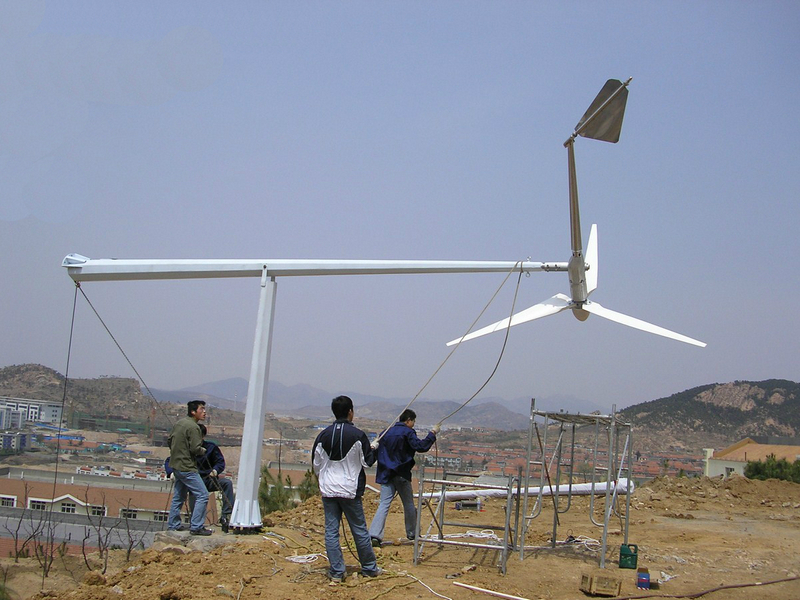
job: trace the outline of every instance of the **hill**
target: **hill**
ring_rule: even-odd
[[[161,428],[168,428],[175,419],[185,414],[185,408],[174,406],[172,402],[185,405],[188,400],[202,399],[213,405],[215,399],[207,395],[166,394],[163,398],[155,391],[158,403],[143,392],[138,380],[132,378],[112,377],[102,377],[91,379],[70,379],[65,393],[65,377],[53,369],[37,364],[23,364],[0,368],[0,396],[6,396],[50,401],[59,403],[64,402],[64,413],[68,423],[75,422],[83,416],[99,418],[118,422],[147,423],[155,408],[155,426]],[[237,412],[229,414],[225,411],[214,416],[221,421],[243,422],[243,416]]]
[[[144,420],[151,409],[152,402],[142,393],[138,381],[132,378],[104,377],[93,379],[70,379],[65,397],[65,377],[53,369],[37,364],[12,365],[0,369],[0,395],[57,402],[65,401],[65,413],[73,410],[121,419]]]
[[[721,384],[717,383],[696,387],[667,397],[631,406],[621,411],[622,418],[635,424],[637,440],[654,436],[664,440],[676,440],[680,448],[698,451],[703,447],[722,447],[747,437],[797,437],[800,433],[800,384],[787,380],[774,379],[757,382],[739,381]]]
[[[203,400],[209,405],[217,408],[214,417],[217,423],[242,424],[248,382],[240,378],[208,383],[175,391],[151,389],[157,403],[142,391],[138,381],[132,378],[101,377],[94,379],[70,379],[65,402],[65,411],[68,421],[77,413],[110,419],[143,423],[147,421],[152,409],[156,408],[156,426],[164,428],[181,414],[181,408],[172,405],[184,405],[191,400]],[[52,369],[38,364],[26,364],[0,368],[0,395],[61,402],[64,397],[64,376]],[[326,421],[331,418],[330,399],[338,394],[324,391],[304,384],[288,386],[273,381],[269,383],[268,409],[276,415],[311,418]],[[520,428],[520,415],[511,411],[499,402],[472,403],[459,412],[448,423],[453,426],[480,427],[503,430]],[[389,399],[359,394],[351,394],[356,404],[358,417],[387,423],[396,417],[409,400]],[[431,426],[458,408],[462,402],[418,400],[415,404],[421,426]],[[229,397],[219,397],[210,392],[221,394]],[[527,427],[527,420],[521,426]]]
[[[634,424],[636,448],[670,448],[699,455],[704,447],[723,447],[746,437],[797,437],[800,433],[800,384],[786,380],[775,379],[757,382],[739,381],[700,386],[662,398],[630,406],[621,411],[622,418]],[[215,414],[218,423],[242,424],[248,382],[242,378],[233,378],[174,391],[152,390],[159,402],[156,406],[133,378],[101,377],[94,379],[70,379],[67,397],[67,416],[76,411],[102,416],[145,422],[153,407],[158,406],[157,425],[162,426],[182,411],[170,403],[185,405],[188,400],[201,399],[218,409]],[[472,402],[447,420],[448,426],[479,427],[506,431],[528,429],[527,410],[530,400],[518,399],[509,402],[499,398],[485,398]],[[64,377],[53,369],[35,364],[27,364],[0,368],[0,395],[61,401],[64,393]],[[337,394],[302,384],[286,386],[272,380],[269,384],[268,409],[276,415],[302,417],[326,421],[330,419],[329,400]],[[356,405],[358,417],[381,422],[392,421],[409,400],[350,393]],[[455,400],[434,401],[420,398],[413,404],[421,427],[432,425],[457,409],[463,402]],[[575,408],[537,401],[537,408],[578,412]]]

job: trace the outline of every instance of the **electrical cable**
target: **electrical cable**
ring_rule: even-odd
[[[512,302],[508,325],[506,327],[505,335],[499,356],[491,373],[487,379],[469,399],[456,409],[442,419],[440,423],[450,418],[462,409],[478,395],[489,383],[496,373],[502,360],[508,341],[511,325],[511,316],[513,316],[517,299],[523,271],[520,269],[517,284]],[[460,345],[463,340],[463,336],[456,347]],[[509,272],[508,278],[512,272]],[[517,264],[522,264],[518,262]]]
[[[400,412],[393,422],[397,422],[402,412],[409,408],[419,397],[437,375],[460,346],[463,340],[472,330],[503,288],[513,272],[520,268],[520,274],[514,296],[514,303],[515,305],[521,278],[523,272],[522,267],[523,261],[517,261],[514,265],[508,272],[500,285],[460,339],[450,352],[425,383],[418,391],[411,400]],[[463,405],[446,418],[448,418],[454,414],[470,401],[483,389],[494,374],[499,364],[499,359],[492,374],[473,396]],[[376,439],[378,442],[383,436],[385,430]],[[508,330],[507,328],[506,341],[508,336]],[[505,341],[503,347],[503,352],[505,348]],[[512,315],[513,313],[513,304],[512,306]]]
[[[799,580],[800,576],[794,576],[775,580],[750,583],[725,585],[695,593],[679,594],[651,594],[620,597],[616,600],[637,600],[647,598],[684,598],[695,599],[714,592],[731,589],[735,589],[751,587],[757,587]]]

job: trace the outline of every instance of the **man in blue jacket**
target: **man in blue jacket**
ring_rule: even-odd
[[[377,465],[376,482],[381,484],[380,503],[369,529],[372,545],[378,548],[383,540],[386,518],[395,495],[399,495],[403,504],[405,528],[408,539],[415,539],[417,512],[414,503],[412,485],[412,470],[415,464],[414,456],[416,452],[428,452],[436,440],[436,435],[441,427],[436,424],[424,439],[420,439],[414,429],[416,414],[412,409],[406,409],[401,414],[397,423],[383,433],[377,447]]]
[[[198,471],[208,492],[220,491],[222,495],[222,510],[219,522],[221,528],[224,533],[228,532],[230,520],[235,500],[232,481],[227,478],[219,476],[225,471],[226,464],[224,456],[217,444],[206,439],[207,429],[205,425],[199,424],[200,430],[203,437],[202,445],[206,450],[206,454],[197,460]]]
[[[339,530],[343,513],[347,518],[360,561],[362,575],[374,577],[383,572],[377,565],[363,510],[362,498],[366,484],[364,467],[374,465],[375,457],[366,434],[352,424],[354,413],[352,400],[346,396],[338,396],[332,400],[331,408],[336,421],[318,435],[314,443],[312,453],[314,471],[318,476],[325,518],[325,543],[329,566],[329,577],[332,582],[344,582],[346,571],[339,535]]]

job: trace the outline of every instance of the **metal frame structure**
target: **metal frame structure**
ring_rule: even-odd
[[[591,464],[591,487],[589,507],[589,517],[592,524],[602,528],[602,534],[599,566],[604,569],[607,546],[608,527],[611,516],[615,514],[624,520],[624,544],[628,543],[630,507],[630,498],[632,491],[632,425],[619,418],[614,405],[611,415],[537,411],[532,398],[523,493],[523,519],[520,540],[520,560],[524,559],[526,533],[531,523],[542,513],[545,489],[550,489],[553,507],[553,525],[550,548],[556,548],[559,522],[558,515],[566,513],[571,506],[575,473],[575,456],[576,434],[581,429],[594,428],[594,437]],[[602,522],[596,521],[594,503],[600,476],[606,481]],[[531,471],[538,471],[539,485],[535,500],[529,511],[530,498],[529,491],[531,479],[536,477],[536,473]],[[624,512],[619,510],[618,483],[623,480],[624,474],[626,494]],[[557,427],[557,438],[549,448],[547,440],[552,425]],[[607,456],[605,467],[599,464],[599,456],[604,450]],[[566,486],[566,506],[561,506],[562,490]],[[537,418],[543,419],[541,435]],[[599,443],[605,433],[605,446]]]
[[[519,261],[459,261],[347,260],[285,259],[239,260],[199,260],[91,259],[71,253],[61,263],[75,282],[98,281],[195,279],[204,278],[260,277],[261,287],[251,364],[240,459],[237,481],[237,493],[230,524],[232,528],[243,530],[256,530],[262,528],[262,519],[258,502],[263,432],[264,428],[278,277],[338,275],[481,273],[507,273],[516,269],[526,273],[546,271],[566,271],[568,263]]]
[[[519,505],[521,474],[508,476],[507,486],[485,484],[449,479],[446,472],[442,479],[425,479],[425,467],[423,463],[420,467],[416,531],[414,542],[414,565],[418,564],[425,544],[448,545],[500,551],[499,568],[505,576],[508,556],[514,550],[519,526]],[[445,508],[447,501],[445,497],[448,487],[456,487],[477,490],[494,490],[506,492],[505,522],[503,526],[488,524],[479,524],[445,520]],[[502,545],[483,543],[458,541],[445,538],[444,530],[445,526],[472,529],[479,528],[503,532]],[[430,506],[435,496],[428,497],[423,493],[425,484],[440,486],[441,490],[437,500],[436,513],[431,508],[432,518],[424,538],[420,535],[421,531],[422,510],[425,505]],[[435,526],[438,533],[431,537],[430,532]],[[512,511],[515,516],[512,531],[511,520]],[[461,476],[478,477],[471,474],[457,474]]]

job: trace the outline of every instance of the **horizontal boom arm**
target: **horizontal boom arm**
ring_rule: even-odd
[[[262,277],[266,268],[268,277],[293,276],[400,274],[445,273],[472,273],[507,272],[518,267],[525,273],[543,271],[567,271],[567,262],[494,261],[376,260],[284,259],[94,259],[71,253],[63,260],[62,265],[74,281],[103,281],[245,277]]]

